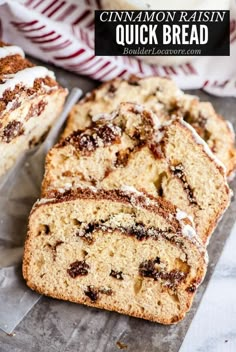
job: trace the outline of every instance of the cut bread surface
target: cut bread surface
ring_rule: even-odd
[[[165,324],[175,323],[182,319],[190,308],[197,287],[201,282],[206,272],[206,250],[197,236],[187,215],[162,199],[148,198],[139,192],[125,191],[111,191],[84,189],[77,189],[63,194],[55,193],[55,199],[44,199],[35,205],[30,215],[28,235],[26,240],[23,265],[23,273],[29,287],[43,294],[56,298],[63,299],[159,322]]]
[[[43,182],[42,191],[44,197],[53,197],[54,190],[64,191],[71,188],[94,186],[98,188],[109,189],[118,189],[125,185],[132,186],[149,194],[161,197],[169,201],[193,217],[197,231],[203,242],[206,242],[215,227],[217,222],[229,204],[230,194],[226,181],[224,167],[213,155],[206,144],[189,125],[180,119],[176,118],[162,124],[155,114],[139,105],[124,102],[114,113],[99,116],[93,126],[83,131],[76,131],[53,148],[47,156],[45,174]]]
[[[185,121],[192,125],[199,134],[205,141],[213,152],[223,163],[226,167],[228,176],[233,172],[236,166],[236,153],[234,132],[223,118],[216,113],[211,103],[198,101],[197,97],[185,94],[179,89],[173,81],[165,78],[156,77],[140,78],[131,76],[129,80],[116,79],[112,81],[104,83],[97,89],[90,93],[73,108],[68,120],[66,128],[63,134],[64,137],[79,129],[83,129],[91,125],[93,117],[103,113],[109,113],[116,109],[121,102],[129,102],[143,104],[148,108],[157,113],[163,121],[169,120],[174,115],[178,115],[183,117]]]
[[[62,110],[67,92],[64,88],[60,87],[55,80],[54,74],[45,67],[35,66],[31,62],[24,58],[24,53],[19,47],[10,45],[0,42],[0,117],[1,121],[0,126],[0,152],[1,156],[0,167],[0,175],[4,174],[14,163],[17,158],[22,152],[38,143],[45,135]]]

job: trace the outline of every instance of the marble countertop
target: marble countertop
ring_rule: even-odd
[[[0,330],[0,352],[116,352],[123,346],[124,351],[137,352],[236,352],[236,224],[233,228],[236,218],[236,202],[234,198],[230,208],[226,213],[215,232],[208,248],[210,260],[207,274],[204,282],[200,287],[194,301],[193,307],[183,322],[172,326],[163,326],[138,319],[132,318],[114,313],[103,311],[52,299],[43,296],[29,313],[16,328],[12,334],[8,335]],[[236,119],[235,114],[236,100],[232,98],[220,98],[210,96],[200,91],[191,91],[191,94],[199,95],[201,99],[212,101],[217,111],[231,120],[236,128]],[[61,69],[52,67],[56,72],[59,82],[70,89],[75,86],[79,86],[86,92],[96,85],[94,81],[68,73]],[[234,180],[230,187],[236,192],[236,180]]]
[[[228,239],[221,256],[205,292],[198,309],[180,349],[180,352],[187,352],[191,351],[198,352],[236,352],[236,224],[235,224]]]

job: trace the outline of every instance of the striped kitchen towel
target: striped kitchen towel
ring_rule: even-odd
[[[126,77],[131,74],[142,76],[156,75],[163,76],[168,76],[176,81],[179,86],[184,89],[193,89],[202,88],[209,93],[221,96],[236,96],[236,2],[232,0],[230,31],[230,57],[197,57],[192,62],[176,66],[164,66],[150,65],[134,57],[100,56],[94,56],[94,10],[100,9],[99,0],[0,0],[0,35],[3,40],[20,45],[28,54],[69,70],[81,75],[85,75],[97,80],[104,81],[119,77]]]

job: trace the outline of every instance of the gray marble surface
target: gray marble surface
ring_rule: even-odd
[[[236,287],[236,257],[235,253],[236,245],[236,224],[235,224],[218,263],[201,302],[198,310],[192,322],[179,352],[187,352],[191,351],[202,352],[236,352]]]
[[[232,203],[214,234],[209,246],[209,252],[210,262],[205,280],[199,289],[192,308],[184,321],[174,326],[164,326],[141,320],[120,315],[115,313],[103,311],[78,305],[72,303],[54,300],[43,296],[10,336],[0,331],[0,352],[20,352],[24,351],[31,352],[111,352],[119,351],[119,341],[121,343],[125,351],[142,352],[174,352],[179,350],[188,329],[193,326],[191,322],[201,301],[201,308],[205,298],[204,292],[208,284],[221,253],[235,221],[236,207],[236,201],[234,198]],[[212,97],[200,91],[194,91],[190,93],[198,95],[204,100],[212,101],[217,110],[233,122],[236,128],[235,108],[236,104],[235,99]],[[68,73],[60,69],[56,69],[58,80],[70,89],[74,86],[79,86],[86,92],[95,86],[96,82]],[[193,343],[191,335],[187,335],[188,343],[183,351],[208,351],[208,349],[200,349],[196,343],[196,339],[203,340],[200,329]],[[214,332],[213,337],[217,332],[216,327],[219,322],[212,322],[212,329],[208,333]],[[201,325],[206,317],[203,313],[201,320],[193,320],[193,324]],[[231,294],[225,285],[224,293],[226,302]],[[220,302],[222,298],[216,289],[215,296],[215,301]],[[233,321],[231,314],[236,312],[228,310],[229,322]],[[230,186],[236,191],[236,180]],[[235,266],[233,266],[233,271],[228,274],[233,277]]]

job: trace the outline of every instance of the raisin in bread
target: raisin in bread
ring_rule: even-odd
[[[24,58],[24,53],[19,47],[10,45],[0,42],[0,153],[1,157],[0,166],[0,175],[4,174],[6,170],[10,168],[19,155],[23,151],[39,142],[48,130],[60,113],[63,107],[67,91],[59,86],[55,79],[54,74],[44,67],[36,66]]]
[[[109,113],[115,109],[122,102],[130,102],[142,104],[158,113],[162,120],[168,120],[173,114],[183,116],[184,119],[194,127],[199,134],[207,143],[215,155],[223,162],[227,169],[227,174],[230,175],[234,170],[236,166],[236,152],[234,144],[234,133],[226,121],[216,113],[212,105],[207,102],[201,102],[194,96],[185,94],[178,88],[174,82],[168,79],[156,77],[142,78],[132,77],[128,80],[116,79],[110,82],[105,83],[88,95],[74,107],[69,117],[67,126],[63,135],[67,136],[72,132],[78,129],[83,129],[91,125],[92,117],[105,112]]]
[[[36,204],[30,215],[28,235],[25,245],[23,265],[23,274],[28,286],[42,294],[57,298],[118,312],[166,324],[175,323],[182,319],[190,308],[197,287],[203,279],[206,269],[206,251],[195,232],[189,219],[184,212],[178,211],[170,204],[161,199],[147,198],[141,193],[135,193],[124,191],[82,190],[78,189],[64,194],[57,193],[54,199],[43,199]]]
[[[46,197],[53,196],[53,190],[62,190],[73,188],[93,186],[105,189],[118,189],[124,185],[132,186],[154,196],[158,195],[168,200],[194,218],[197,231],[205,243],[215,227],[218,220],[230,202],[230,192],[226,180],[224,167],[213,155],[208,147],[191,126],[182,120],[176,118],[165,123],[161,124],[155,114],[139,105],[128,103],[122,103],[118,110],[97,121],[92,128],[75,132],[51,149],[47,155],[45,173],[42,188],[42,194]]]

